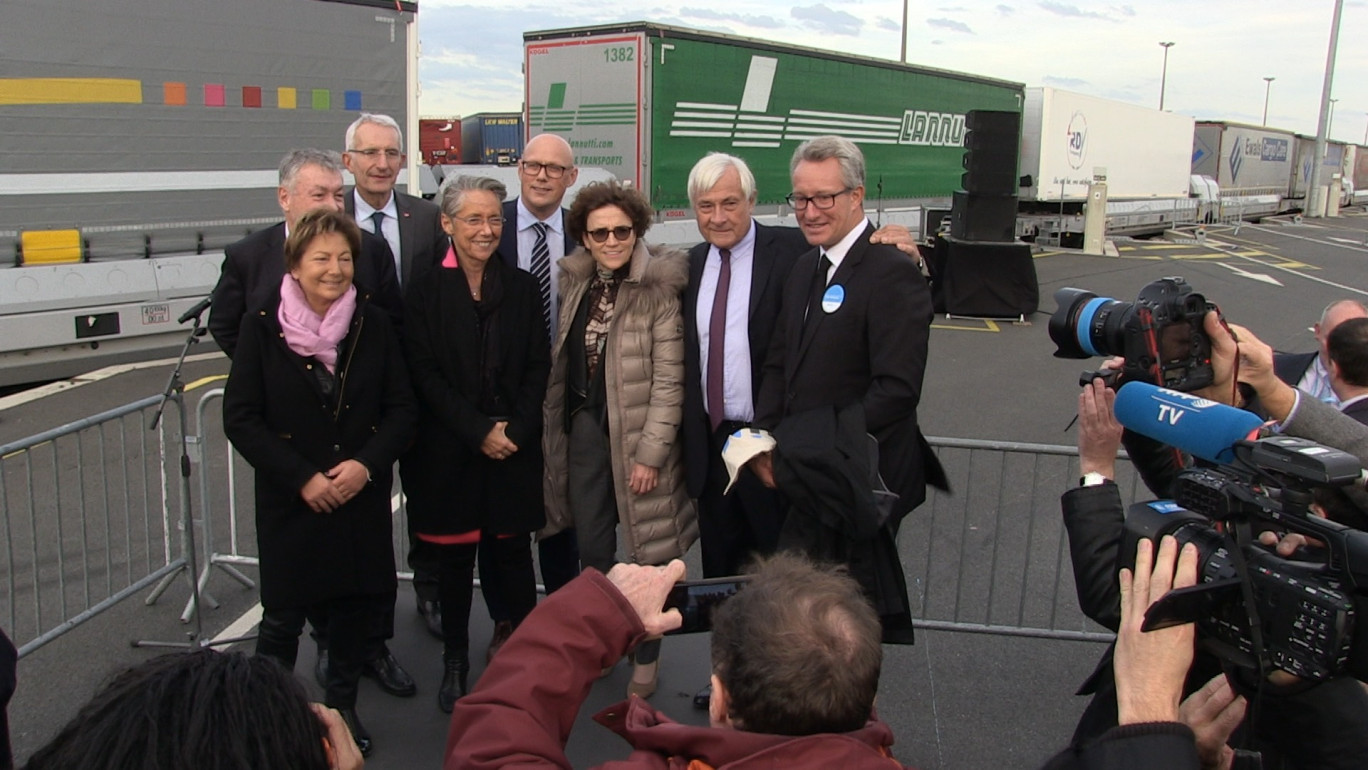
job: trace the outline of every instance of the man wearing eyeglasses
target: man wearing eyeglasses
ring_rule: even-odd
[[[913,261],[893,246],[870,242],[876,230],[864,214],[865,159],[855,143],[837,136],[821,136],[800,144],[791,161],[792,194],[788,198],[811,249],[796,261],[785,287],[776,330],[764,365],[754,423],[777,433],[786,419],[815,415],[860,405],[865,431],[877,440],[879,473],[889,489],[898,496],[877,536],[889,546],[902,518],[925,499],[925,483],[945,487],[945,473],[919,430],[917,410],[926,363],[932,306],[928,285]],[[815,510],[792,499],[778,545],[803,550],[815,558],[848,562],[884,618],[885,640],[911,642],[911,621],[905,582],[895,551],[862,552],[867,545],[842,540],[843,530],[795,513]],[[763,453],[750,465],[765,486],[777,486],[772,455]],[[781,468],[779,491],[784,494],[785,470]]]
[[[347,128],[343,158],[346,169],[354,175],[355,185],[345,198],[346,211],[353,216],[361,227],[386,239],[396,260],[396,273],[402,289],[409,286],[415,269],[420,273],[435,264],[445,253],[446,237],[440,226],[440,212],[433,202],[397,191],[395,187],[405,160],[402,131],[398,123],[389,115],[364,113]]]
[[[577,245],[564,226],[564,197],[578,176],[572,149],[567,141],[559,135],[543,132],[526,143],[519,165],[520,197],[503,204],[504,225],[498,251],[508,264],[531,273],[538,281],[542,295],[543,315],[552,341],[556,335],[558,274],[556,263],[575,249]],[[538,555],[542,581],[548,593],[564,585],[580,573],[575,531],[571,528],[538,540]],[[495,626],[486,657],[490,660],[512,633],[512,613],[499,602],[497,586],[482,581],[482,592]],[[497,576],[497,570],[487,569],[481,564],[480,575]]]

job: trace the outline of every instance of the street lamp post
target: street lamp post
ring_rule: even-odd
[[[1338,100],[1337,98],[1329,98],[1329,106],[1326,133],[1327,139],[1332,138],[1333,132],[1333,120],[1335,104]]]
[[[1166,78],[1167,60],[1169,49],[1176,43],[1172,42],[1161,42],[1158,43],[1164,48],[1163,67],[1161,77],[1161,89],[1159,103],[1159,110],[1163,111],[1164,107],[1166,84]]]
[[[902,35],[900,60],[903,64],[907,62],[907,44],[908,6],[909,0],[904,0],[903,6],[902,25]]]
[[[1269,100],[1269,95],[1271,88],[1271,83],[1277,78],[1273,77],[1263,77],[1263,79],[1266,83],[1266,91],[1263,118],[1263,125],[1267,127],[1267,119]]]
[[[1322,207],[1325,205],[1321,188],[1322,169],[1327,150],[1328,111],[1332,106],[1331,96],[1343,0],[1336,0],[1333,13],[1321,99],[1321,103],[1314,156],[1314,161],[1311,165],[1307,201],[1310,205],[1309,216],[1318,217],[1323,215]]]

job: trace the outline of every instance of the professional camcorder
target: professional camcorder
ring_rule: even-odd
[[[1354,456],[1303,439],[1279,436],[1232,444],[1233,463],[1181,472],[1173,500],[1133,504],[1127,512],[1123,553],[1134,553],[1138,538],[1158,539],[1170,533],[1182,544],[1193,542],[1199,551],[1198,585],[1171,591],[1147,612],[1145,630],[1195,621],[1201,646],[1237,667],[1264,673],[1276,667],[1309,681],[1322,681],[1346,673],[1368,682],[1368,534],[1310,514],[1313,487],[1358,484],[1363,470]],[[1299,533],[1322,543],[1286,559],[1256,542],[1259,532],[1266,530]]]
[[[1058,308],[1048,323],[1049,335],[1057,347],[1055,357],[1081,359],[1096,356],[1124,356],[1126,365],[1119,375],[1107,372],[1085,372],[1079,384],[1088,384],[1093,377],[1104,377],[1113,388],[1124,382],[1139,381],[1186,392],[1210,385],[1214,377],[1211,361],[1211,343],[1203,327],[1203,318],[1208,311],[1217,309],[1180,277],[1166,277],[1152,282],[1141,289],[1134,304],[1107,298],[1079,288],[1061,288],[1054,295]]]

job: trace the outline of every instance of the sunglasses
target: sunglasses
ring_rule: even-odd
[[[595,242],[600,243],[606,242],[610,233],[619,242],[626,241],[629,236],[633,234],[634,230],[631,226],[619,226],[612,228],[603,228],[587,231],[587,235],[592,238]]]

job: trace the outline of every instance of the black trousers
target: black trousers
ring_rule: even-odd
[[[473,572],[478,552],[486,552],[480,554],[482,579],[495,574],[500,602],[509,614],[508,619],[517,625],[534,609],[536,601],[535,576],[532,564],[530,535],[503,537],[485,533],[478,544],[438,545],[438,574],[445,650],[446,654],[467,654],[469,646],[469,621],[473,591]]]
[[[568,439],[568,464],[567,503],[572,513],[582,565],[607,573],[616,561],[617,550],[616,531],[619,518],[615,493],[615,481],[608,436],[598,418],[586,409],[574,414]]]
[[[563,586],[579,574],[580,568],[575,529],[569,528],[537,542],[538,557],[544,586],[548,595]],[[499,573],[488,560],[492,549],[480,549],[478,559],[482,593],[488,609],[490,618],[496,622],[513,620],[511,611],[502,601],[503,588],[499,584]],[[415,567],[415,591],[418,579]]]
[[[336,709],[354,708],[363,662],[368,659],[366,652],[367,640],[374,635],[377,618],[376,607],[383,597],[355,596],[331,600],[308,607],[264,609],[256,646],[256,654],[274,658],[289,670],[293,670],[297,657],[299,639],[306,619],[323,618],[326,625],[320,629],[328,641],[329,661],[324,704]]]
[[[703,491],[698,501],[702,567],[704,578],[736,575],[753,555],[769,555],[775,551],[784,518],[784,510],[777,491],[766,488],[751,472],[743,470],[729,494],[723,495],[728,476],[721,454],[727,438],[734,431],[744,426],[740,423],[725,421],[709,436],[708,467]]]

